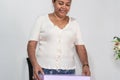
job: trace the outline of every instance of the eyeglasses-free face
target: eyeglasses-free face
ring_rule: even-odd
[[[70,9],[71,4],[71,0],[53,0],[54,11],[57,15],[62,17],[66,16]]]

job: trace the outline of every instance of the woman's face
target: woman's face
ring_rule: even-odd
[[[71,0],[53,0],[54,12],[55,12],[57,16],[62,17],[66,16],[70,9],[71,4]]]

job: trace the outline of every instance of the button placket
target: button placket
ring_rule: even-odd
[[[58,70],[59,66],[60,61],[59,63],[60,59],[58,55],[56,58],[56,65],[55,65]]]
[[[61,53],[61,35],[62,31],[59,31],[58,36],[58,53]]]
[[[61,31],[58,31],[58,45],[57,49],[56,62],[56,68],[59,68],[59,62],[60,64],[59,60],[60,61],[62,51],[61,50]]]

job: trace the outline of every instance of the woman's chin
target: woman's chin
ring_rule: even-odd
[[[63,13],[62,14],[61,12],[60,17],[64,17],[68,14]]]

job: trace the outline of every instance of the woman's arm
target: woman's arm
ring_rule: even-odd
[[[42,69],[38,63],[35,55],[37,43],[37,41],[29,41],[27,47],[28,56],[30,59],[31,63],[33,67],[33,75],[34,79],[40,80],[39,76],[38,75],[39,70],[42,74],[44,74],[42,70]]]
[[[29,41],[27,47],[28,56],[30,60],[33,67],[37,65],[37,61],[35,56],[35,52],[37,43],[37,41]]]
[[[80,60],[82,64],[82,74],[86,76],[90,76],[90,71],[89,66],[87,53],[86,49],[84,45],[76,45],[76,50]]]

